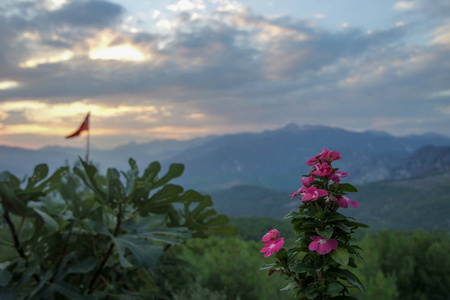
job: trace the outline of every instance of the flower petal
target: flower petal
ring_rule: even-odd
[[[316,241],[312,241],[314,242],[311,242],[309,246],[309,250],[313,251],[317,250],[318,247],[320,242]]]
[[[326,242],[327,244],[328,245],[329,245],[332,250],[334,250],[338,248],[338,242],[334,239],[330,239]]]
[[[319,245],[317,251],[320,255],[323,255],[329,253],[331,251],[331,247],[326,243],[320,243],[319,241]]]

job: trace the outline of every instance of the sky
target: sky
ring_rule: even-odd
[[[182,139],[242,132],[259,132],[283,127],[287,124],[332,126],[354,131],[377,130],[399,136],[432,132],[449,135],[450,119],[450,0],[419,0],[399,1],[377,0],[250,0],[246,1],[224,0],[92,0],[1,0],[0,6],[0,144],[35,149],[51,145],[83,147],[85,142],[82,137],[67,140],[63,138],[77,129],[89,110],[91,143],[95,148],[108,149],[134,141],[140,143],[169,138]]]

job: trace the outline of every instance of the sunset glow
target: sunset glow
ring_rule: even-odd
[[[34,68],[38,66],[38,65],[55,63],[67,61],[71,59],[73,57],[74,53],[71,51],[65,51],[53,56],[52,56],[36,58],[30,59],[26,61],[19,64],[19,67],[24,68]]]
[[[333,126],[355,131],[374,130],[384,131],[393,135],[433,133],[447,135],[450,126],[448,85],[450,33],[449,5],[447,0],[435,0],[431,6],[426,0],[379,1],[369,0],[356,6],[350,1],[290,1],[190,0],[145,1],[131,0],[42,0],[20,1],[10,0],[0,4],[0,145],[17,145],[35,147],[49,145],[78,146],[77,139],[66,141],[61,137],[76,129],[87,113],[91,111],[95,147],[108,148],[135,141],[144,143],[154,139],[175,138],[184,139],[249,131],[254,132],[284,127],[288,124]]]
[[[90,58],[96,60],[94,59],[111,60],[122,60],[137,61],[141,61],[145,59],[144,55],[136,49],[129,45],[123,45],[119,46],[92,51],[90,54]]]
[[[0,81],[0,90],[3,90],[16,88],[20,85],[19,82],[13,81]]]

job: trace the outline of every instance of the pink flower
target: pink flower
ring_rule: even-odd
[[[327,162],[325,162],[320,165],[318,165],[315,167],[315,171],[311,172],[312,175],[320,176],[322,177],[326,177],[330,175],[332,173],[333,169],[331,166],[329,166]]]
[[[272,229],[262,237],[262,241],[265,242],[273,241],[278,239],[280,235],[279,231],[275,229]]]
[[[338,248],[338,242],[334,239],[330,238],[328,240],[320,236],[311,236],[310,238],[314,241],[309,244],[309,250],[313,251],[317,251],[320,255],[323,255],[328,253],[332,250],[334,250]]]
[[[268,257],[274,253],[279,252],[282,248],[284,244],[284,238],[278,238],[278,239],[265,242],[264,245],[265,246],[260,252],[260,253],[264,253],[265,251],[264,257]]]
[[[299,194],[301,194],[305,189],[305,187],[303,187],[301,188],[295,192],[296,193],[291,194],[291,199],[292,199]]]
[[[296,191],[295,193],[291,194],[291,199],[292,199],[299,194],[303,193],[306,189],[306,188],[311,187],[312,183],[315,179],[314,176],[309,176],[307,177],[302,177],[301,180],[303,187]]]
[[[330,149],[324,148],[321,154],[321,160],[326,162],[330,163],[337,160],[341,159],[340,153],[337,151],[332,151],[328,150]]]
[[[264,253],[265,251],[264,257],[268,257],[274,253],[280,251],[284,244],[284,238],[279,238],[280,234],[278,230],[274,229],[272,229],[262,237],[262,241],[264,242],[264,246],[265,246],[260,252],[260,253]]]
[[[308,166],[312,166],[319,163],[320,155],[321,154],[317,155],[307,160],[307,164]]]
[[[303,177],[302,176],[301,181],[304,187],[308,188],[309,186],[310,188],[315,179],[314,176],[310,176],[308,177]]]
[[[308,166],[312,166],[318,163],[322,162],[326,162],[330,163],[336,160],[338,160],[342,158],[340,155],[341,154],[337,151],[330,151],[329,149],[325,148],[324,148],[322,152],[315,156],[307,160],[307,164]]]
[[[335,182],[340,182],[340,178],[343,178],[349,176],[349,173],[341,171],[336,171],[336,172],[329,175],[328,177]]]
[[[347,208],[348,206],[349,205],[355,208],[357,208],[359,205],[359,203],[355,201],[354,201],[346,196],[338,196],[337,198],[337,202],[340,207]]]
[[[302,199],[301,200],[302,202],[309,201],[309,200],[314,201],[323,196],[328,195],[328,192],[322,189],[318,189],[315,187],[309,187],[311,188],[307,188],[301,195],[302,195]]]

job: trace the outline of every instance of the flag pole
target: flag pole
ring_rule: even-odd
[[[90,111],[89,111],[80,127],[74,132],[66,137],[66,139],[73,138],[79,136],[83,131],[87,131],[87,137],[86,156],[86,160],[87,164],[89,160],[90,138],[90,128],[89,123]]]
[[[88,128],[87,133],[87,142],[86,157],[86,163],[89,163],[89,156],[90,140],[90,131]]]
[[[90,123],[87,127],[87,138],[86,155],[86,163],[90,164],[89,163],[89,158],[90,142]],[[88,113],[88,116],[90,116],[90,110]]]

